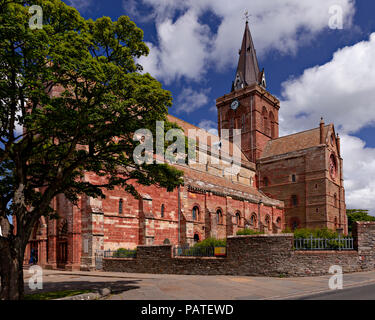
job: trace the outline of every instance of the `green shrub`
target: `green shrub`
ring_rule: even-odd
[[[195,244],[194,247],[195,248],[204,248],[211,247],[209,248],[222,247],[226,247],[226,239],[218,239],[211,237],[209,238],[207,238],[204,240]]]
[[[297,239],[306,239],[311,237],[315,238],[334,239],[338,238],[339,234],[336,232],[325,228],[321,229],[296,229],[294,232],[294,237]]]
[[[263,232],[257,231],[250,229],[241,229],[243,230],[238,230],[236,234],[239,235],[255,235],[264,234]]]
[[[285,234],[289,233],[293,233],[293,231],[288,227],[287,227],[281,232]]]
[[[114,252],[112,256],[114,258],[130,258],[135,256],[136,254],[136,249],[132,250],[123,248],[120,248]]]
[[[326,243],[326,249],[337,249],[344,247],[344,243],[336,240],[340,235],[336,232],[325,228],[321,229],[296,229],[294,232],[294,239],[307,239],[307,240],[300,243],[303,247],[307,249],[312,248],[318,248],[322,245]],[[312,237],[313,238],[312,242],[308,240]],[[340,237],[343,239],[346,237],[342,236]],[[323,239],[318,241],[317,239]]]

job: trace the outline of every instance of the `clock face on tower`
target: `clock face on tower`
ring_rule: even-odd
[[[231,104],[231,108],[232,110],[236,110],[238,108],[240,104],[238,100],[236,98]]]

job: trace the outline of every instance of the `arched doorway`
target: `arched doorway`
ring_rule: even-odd
[[[194,243],[198,243],[200,240],[199,236],[196,232],[196,234],[194,234]]]
[[[68,244],[67,233],[68,235],[68,224],[66,220],[62,222],[58,231],[57,244],[57,252],[56,256],[57,260],[57,265],[59,269],[61,267],[64,268],[67,262]]]

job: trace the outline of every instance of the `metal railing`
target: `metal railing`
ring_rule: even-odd
[[[215,255],[215,248],[213,247],[196,247],[182,246],[178,246],[174,248],[174,256],[198,257],[214,257]]]
[[[297,250],[340,250],[338,251],[345,250],[354,250],[354,239],[350,237],[340,237],[333,239],[319,238],[315,238],[311,236],[310,238],[304,238],[294,239],[294,249]]]
[[[105,250],[104,253],[104,258],[136,258],[136,251],[138,250],[123,249],[120,249],[116,250]]]

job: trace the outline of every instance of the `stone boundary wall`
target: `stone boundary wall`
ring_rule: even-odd
[[[104,271],[139,273],[164,274],[219,275],[262,276],[299,276],[324,275],[329,273],[329,268],[333,265],[338,265],[342,267],[344,273],[373,270],[375,269],[375,222],[357,222],[352,233],[355,238],[355,250],[349,251],[299,251],[293,250],[293,234],[243,236],[229,237],[227,241],[227,257],[223,258],[181,257],[173,257],[171,245],[155,246],[139,246],[137,250],[137,258],[133,259],[113,258],[104,258],[103,263]]]

